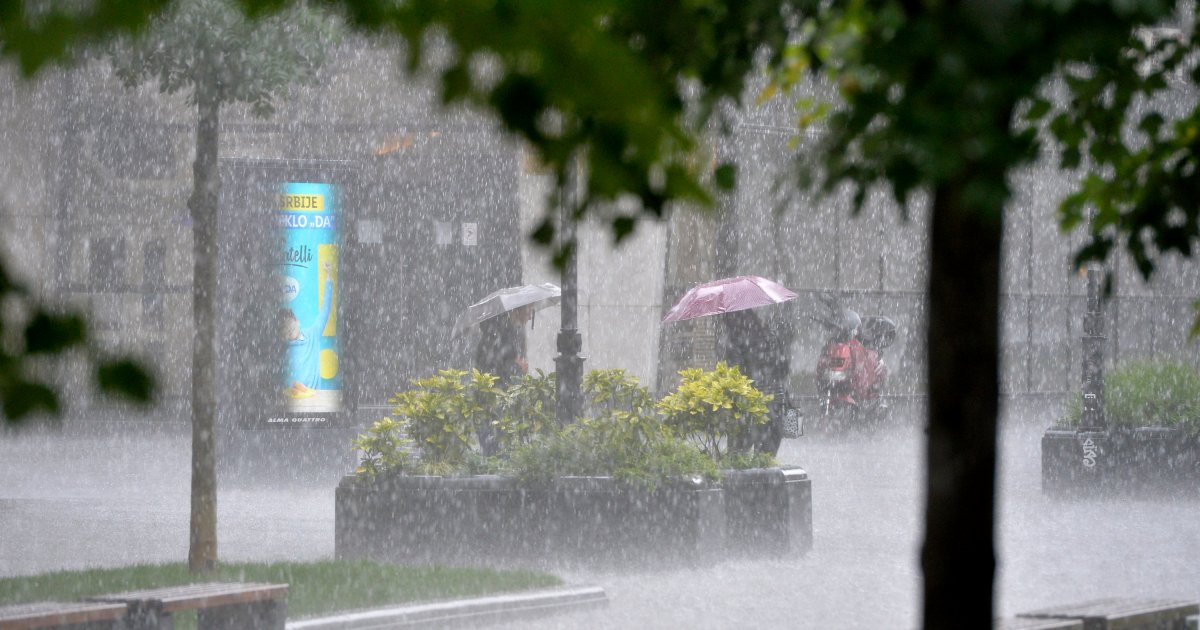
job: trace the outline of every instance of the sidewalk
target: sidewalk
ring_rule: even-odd
[[[463,627],[472,627],[517,620],[531,619],[605,606],[609,603],[604,589],[596,585],[500,595],[454,601],[430,603],[341,614],[327,617],[298,620],[286,624],[287,630],[368,630]]]

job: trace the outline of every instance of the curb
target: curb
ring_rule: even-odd
[[[341,614],[327,617],[301,620],[287,623],[286,630],[382,630],[390,628],[442,628],[456,626],[479,625],[517,619],[526,619],[606,606],[609,600],[602,587],[592,586],[500,595],[470,599],[422,604]]]

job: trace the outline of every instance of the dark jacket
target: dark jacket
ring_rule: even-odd
[[[474,367],[480,371],[492,374],[498,377],[497,386],[505,387],[521,375],[521,370],[515,360],[525,355],[525,338],[523,326],[514,322],[505,314],[486,320],[480,323],[481,337],[474,356]]]
[[[743,433],[730,436],[729,449],[733,452],[754,451],[776,455],[782,439],[782,417],[787,405],[786,390],[790,373],[790,350],[794,331],[785,323],[776,319],[766,321],[753,311],[747,310],[720,315],[717,330],[717,349],[719,359],[731,365],[738,365],[743,373],[752,380],[755,388],[774,397],[768,405],[769,421],[766,425],[752,425]]]
[[[785,324],[769,325],[753,311],[745,310],[718,316],[717,344],[718,358],[732,365],[738,365],[743,373],[753,380],[756,388],[766,393],[773,393],[785,389],[790,375],[790,356],[793,333]]]

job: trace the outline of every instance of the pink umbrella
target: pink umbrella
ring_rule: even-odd
[[[663,323],[678,321],[754,308],[789,301],[799,296],[775,281],[757,276],[739,276],[714,281],[693,287],[674,305],[663,319]]]

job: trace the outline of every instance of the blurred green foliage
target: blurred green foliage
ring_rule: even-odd
[[[0,264],[0,303],[6,307],[0,319],[0,406],[4,423],[15,424],[40,414],[57,415],[62,407],[59,391],[60,384],[53,375],[55,365],[73,357],[85,360],[91,367],[93,380],[102,393],[142,405],[151,404],[154,392],[154,379],[149,370],[130,357],[113,355],[101,349],[90,336],[84,314],[73,310],[52,308],[30,293],[25,286],[9,277],[4,267]]]
[[[788,35],[787,3],[757,0],[662,3],[627,0],[578,0],[566,3],[543,0],[467,1],[448,3],[432,0],[326,0],[318,3],[293,0],[235,0],[246,13],[261,19],[305,5],[337,10],[349,25],[364,32],[397,34],[404,43],[408,68],[437,75],[445,103],[470,103],[495,113],[503,126],[535,149],[539,160],[561,185],[581,158],[587,170],[574,211],[580,216],[596,203],[630,194],[640,199],[644,216],[661,217],[670,201],[687,201],[705,205],[712,201],[711,186],[731,187],[735,180],[732,167],[715,168],[701,138],[718,102],[741,97],[746,81],[754,76],[758,53],[780,50]],[[35,13],[19,1],[0,1],[0,53],[17,59],[28,74],[52,60],[68,58],[82,46],[96,46],[114,37],[145,32],[150,21],[194,0],[100,0],[84,5],[51,2]],[[617,240],[634,230],[638,214],[608,217]],[[550,243],[557,229],[555,215],[549,213],[533,233],[542,243]]]
[[[316,70],[322,66],[342,35],[338,23],[330,16],[298,4],[282,8],[257,20],[249,20],[239,9],[235,0],[187,0],[172,3],[133,36],[116,37],[102,49],[119,79],[129,88],[155,83],[162,94],[185,94],[190,105],[203,101],[220,104],[246,103],[255,115],[265,117],[274,113],[274,102],[293,86],[309,84],[316,80]]]

